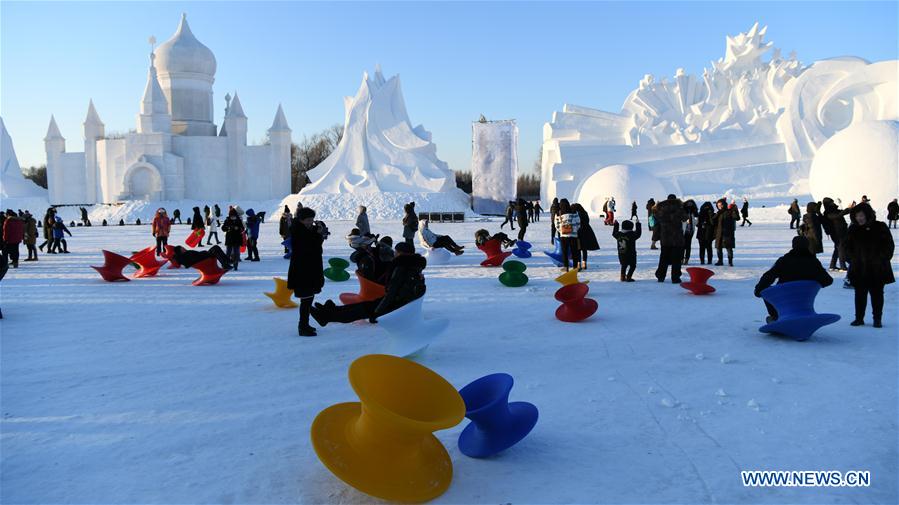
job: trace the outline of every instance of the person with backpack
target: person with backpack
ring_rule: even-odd
[[[577,268],[578,264],[580,247],[578,237],[580,222],[579,215],[572,209],[571,205],[567,199],[561,199],[559,206],[559,212],[555,219],[556,221],[556,229],[559,236],[561,253],[563,261],[563,271],[569,272],[569,260],[573,263],[572,267]]]
[[[616,220],[614,224],[612,235],[617,242],[618,256],[621,269],[620,276],[620,282],[634,282],[632,277],[637,265],[637,258],[636,241],[642,236],[642,229],[638,216],[633,216],[636,223],[636,230],[634,230],[634,222],[630,220],[626,220],[620,224],[621,231],[619,231],[619,224]]]

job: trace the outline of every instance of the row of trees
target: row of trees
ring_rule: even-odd
[[[537,174],[519,174],[517,181],[517,197],[529,200],[535,200],[539,198],[540,190],[540,176]],[[454,171],[456,186],[463,191],[469,194],[473,192],[472,185],[472,176],[471,172],[465,171]]]

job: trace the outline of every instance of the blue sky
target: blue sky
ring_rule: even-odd
[[[262,140],[281,101],[296,140],[343,120],[343,96],[356,93],[363,71],[381,63],[386,76],[400,73],[410,119],[432,131],[439,155],[456,171],[470,168],[471,123],[482,113],[492,119],[516,118],[520,128],[520,169],[530,171],[542,140],[542,127],[565,102],[618,112],[624,99],[646,72],[670,77],[678,66],[695,75],[724,53],[725,36],[748,30],[756,20],[769,27],[767,38],[786,54],[795,49],[801,62],[849,54],[875,61],[897,58],[897,2],[505,2],[475,3],[329,2],[1,2],[0,7],[0,112],[12,136],[22,166],[44,164],[43,139],[51,113],[55,115],[70,152],[83,150],[81,127],[91,97],[109,133],[133,128],[146,78],[150,34],[162,42],[174,34],[181,12],[186,12],[194,34],[215,53],[218,65],[214,90],[215,120],[220,125],[226,92],[238,91],[249,122],[249,140]]]

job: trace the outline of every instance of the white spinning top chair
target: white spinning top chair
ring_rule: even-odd
[[[382,353],[400,357],[409,357],[422,351],[439,336],[445,331],[450,321],[444,318],[425,320],[422,316],[423,296],[385,315],[378,317],[378,326],[388,333],[389,339]]]

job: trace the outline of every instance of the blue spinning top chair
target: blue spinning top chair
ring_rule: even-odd
[[[515,256],[523,259],[532,257],[532,253],[530,251],[532,244],[523,240],[516,241],[516,247],[511,251]]]
[[[557,267],[562,265],[563,261],[562,260],[561,241],[555,238],[553,239],[554,247],[554,251],[544,251],[544,254],[548,256],[553,262]]]
[[[837,322],[841,317],[836,314],[819,314],[814,311],[814,300],[821,287],[817,282],[804,280],[784,283],[767,288],[761,292],[762,298],[774,306],[778,314],[778,319],[759,328],[760,332],[779,334],[788,336],[798,341],[805,341],[816,331],[822,327]]]
[[[281,245],[287,248],[287,252],[283,256],[284,259],[290,259],[292,254],[292,242],[290,238],[287,239],[283,241],[282,241]]]
[[[526,402],[507,402],[514,380],[509,374],[497,373],[482,377],[470,383],[459,391],[465,403],[466,411],[465,416],[472,421],[462,432],[458,440],[458,445],[462,453],[472,458],[486,458],[510,448],[527,436],[537,423],[538,411],[534,405]]]

